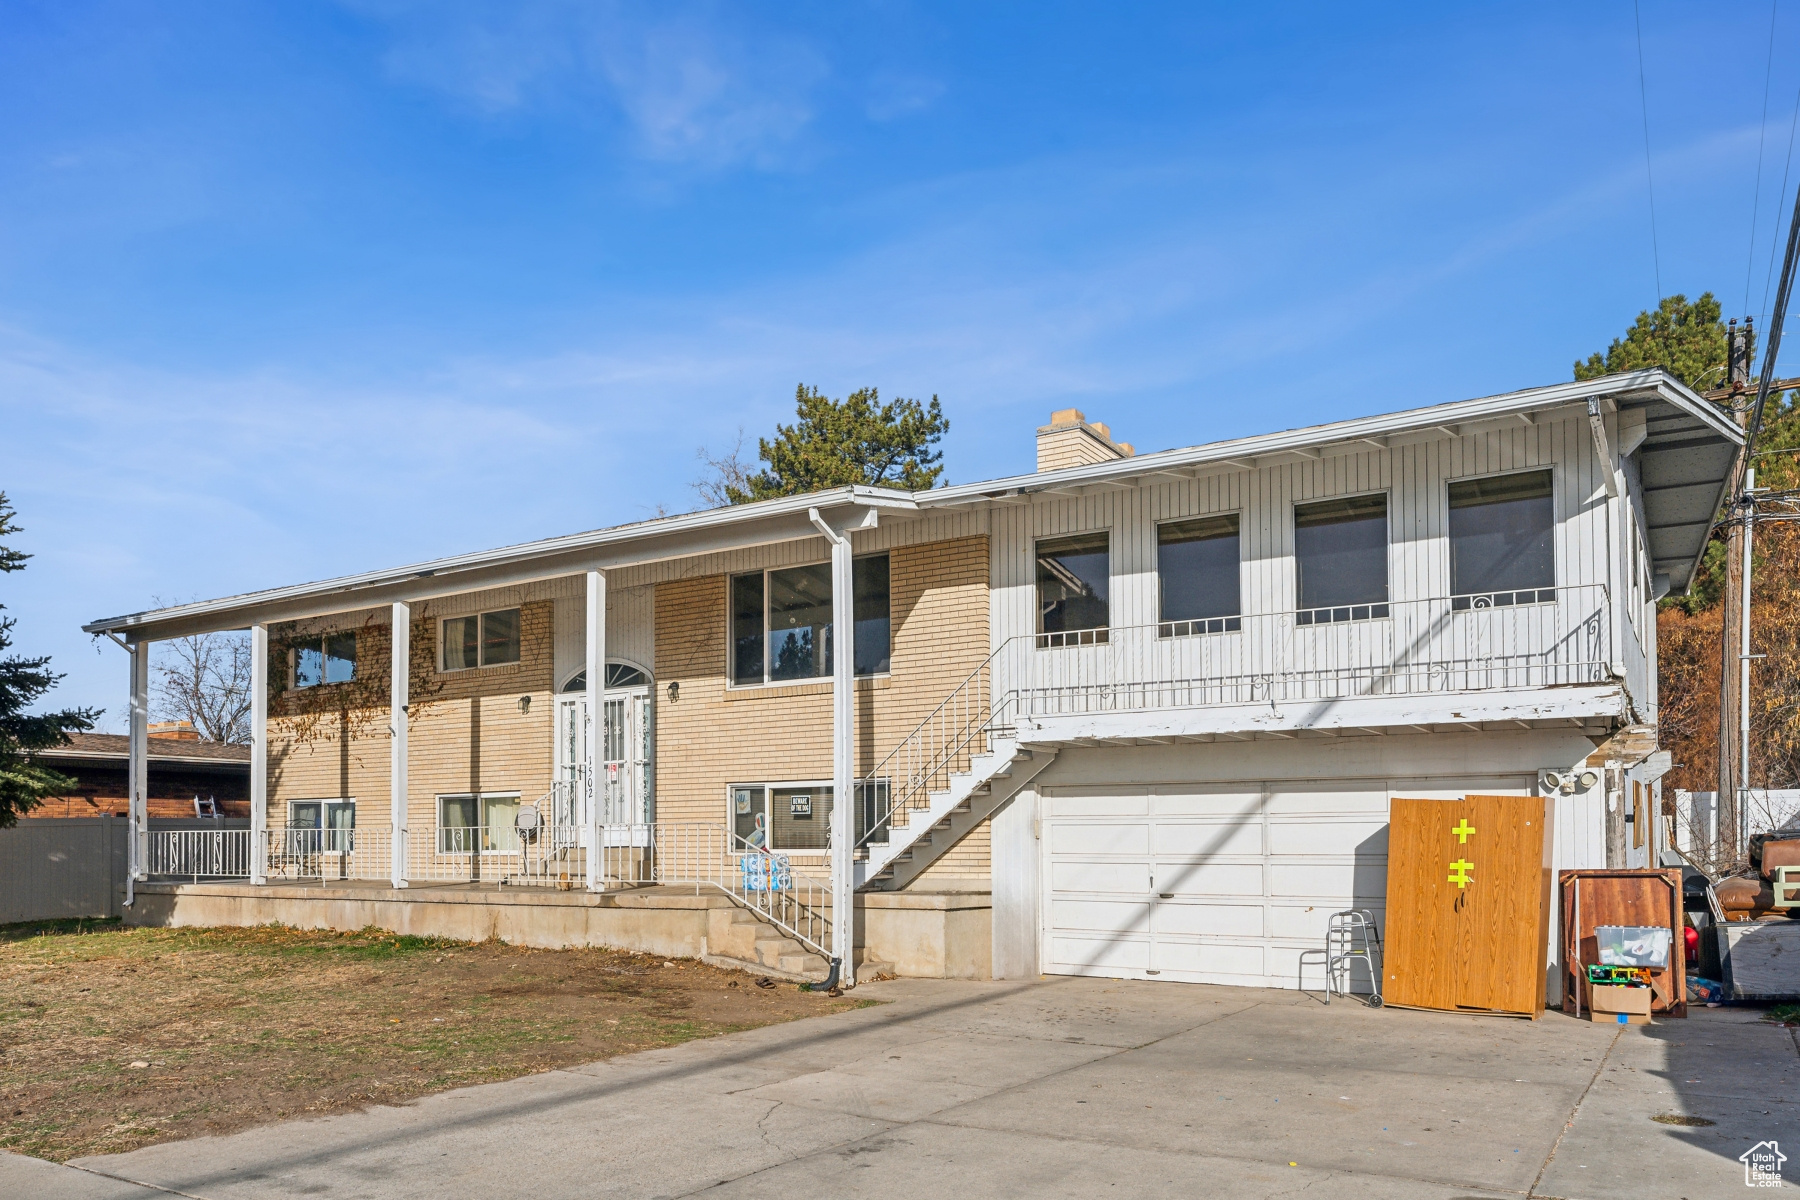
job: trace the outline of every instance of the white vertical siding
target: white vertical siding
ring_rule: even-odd
[[[607,587],[606,649],[609,660],[629,662],[652,675],[654,666],[654,584],[629,588]],[[580,596],[558,596],[555,601],[553,613],[553,651],[556,686],[560,689],[586,663],[586,601]]]
[[[993,568],[992,638],[996,647],[1008,637],[1036,632],[1034,544],[1038,539],[1085,532],[1109,532],[1112,550],[1111,623],[1116,627],[1148,624],[1158,620],[1155,525],[1163,521],[1230,512],[1241,514],[1242,601],[1245,614],[1289,612],[1297,606],[1291,512],[1295,503],[1380,491],[1390,496],[1390,599],[1399,602],[1447,596],[1451,590],[1447,490],[1453,480],[1549,466],[1554,474],[1556,580],[1560,586],[1607,584],[1616,613],[1623,598],[1613,518],[1584,414],[1564,418],[1500,426],[1467,435],[1279,463],[1251,470],[1220,470],[1192,480],[1156,479],[1131,488],[1096,488],[1085,494],[1036,498],[1030,504],[993,507],[991,521]]]

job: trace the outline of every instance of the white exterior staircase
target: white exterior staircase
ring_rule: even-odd
[[[971,757],[968,771],[950,771],[946,788],[926,792],[924,805],[894,808],[886,842],[865,843],[866,859],[857,862],[857,887],[902,888],[1044,770],[1055,757],[1056,751],[1024,749],[1011,735],[990,737],[989,750]]]
[[[868,827],[861,830],[856,851],[855,882],[858,890],[903,888],[1040,773],[1055,758],[1055,750],[1023,748],[1010,721],[1011,699],[994,678],[999,656],[997,651],[951,692],[939,706],[870,773],[865,787],[885,786],[859,815]]]

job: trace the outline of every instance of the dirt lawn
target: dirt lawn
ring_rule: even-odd
[[[759,989],[754,977],[701,964],[606,950],[546,950],[401,937],[369,930],[351,935],[280,928],[151,930],[89,920],[0,927],[0,1147],[54,1160],[130,1149],[153,1142],[222,1132],[289,1117],[403,1101],[419,1095],[859,1006],[862,1002],[803,992],[790,983]]]

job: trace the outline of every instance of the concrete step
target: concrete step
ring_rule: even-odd
[[[792,972],[763,964],[726,955],[708,954],[701,960],[712,966],[741,971],[751,976],[767,976],[786,982],[798,984],[818,981],[823,978],[829,966],[822,967],[816,971]]]
[[[865,980],[877,975],[897,975],[894,964],[887,961],[870,958],[866,949],[858,949],[855,954],[855,960],[858,980]]]
[[[798,948],[796,952],[782,955],[777,966],[778,970],[796,975],[806,975],[809,979],[823,977],[829,970],[829,963],[820,955]]]

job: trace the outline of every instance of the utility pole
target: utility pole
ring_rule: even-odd
[[[1750,736],[1750,683],[1752,659],[1758,657],[1750,651],[1752,592],[1754,518],[1755,468],[1745,470],[1745,501],[1743,505],[1741,587],[1739,645],[1739,686],[1740,718],[1738,739],[1740,755],[1737,814],[1741,828],[1736,832],[1740,838],[1749,834],[1747,821],[1750,802],[1751,757]]]
[[[1754,403],[1738,417],[1746,439],[1732,471],[1727,494],[1728,511],[1725,518],[1730,553],[1721,639],[1723,649],[1721,700],[1736,700],[1736,705],[1721,703],[1719,767],[1720,867],[1731,870],[1741,862],[1744,809],[1739,800],[1747,797],[1748,738],[1733,739],[1731,716],[1734,706],[1747,727],[1747,697],[1749,588],[1748,529],[1756,514],[1752,471],[1766,403],[1772,391],[1788,307],[1800,260],[1800,194],[1797,190],[1780,279],[1766,337],[1761,370]],[[1743,778],[1734,780],[1730,749],[1741,750]],[[1734,335],[1729,343],[1731,369],[1735,381],[1738,341]],[[1749,322],[1747,318],[1743,346],[1749,346]]]
[[[1736,494],[1728,500],[1730,514],[1726,530],[1726,576],[1722,593],[1720,700],[1716,795],[1719,842],[1716,852],[1719,867],[1735,863],[1739,854],[1738,758],[1740,753],[1739,718],[1744,702],[1743,681],[1747,664],[1742,636],[1742,594],[1746,589],[1744,546],[1748,520]],[[1728,327],[1728,375],[1731,394],[1739,399],[1734,416],[1742,428],[1748,425],[1749,407],[1740,400],[1748,391],[1753,348],[1753,319],[1746,317],[1741,329],[1734,319]],[[1734,471],[1734,482],[1742,475]]]

